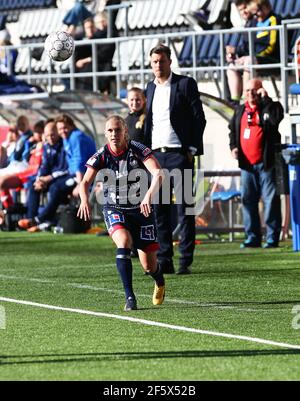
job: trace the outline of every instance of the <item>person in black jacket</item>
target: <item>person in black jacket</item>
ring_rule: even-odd
[[[276,191],[275,160],[276,145],[281,144],[281,138],[278,128],[284,116],[283,108],[279,102],[273,102],[262,85],[262,81],[258,79],[251,79],[246,85],[245,91],[246,103],[237,108],[229,126],[230,130],[230,147],[233,157],[238,160],[239,166],[242,170],[242,198],[244,222],[247,240],[242,244],[241,248],[256,247],[261,247],[262,235],[258,206],[261,196],[264,203],[264,212],[266,228],[266,243],[263,248],[271,248],[278,247],[281,229],[281,217],[280,198]]]
[[[96,45],[97,51],[97,71],[99,72],[112,71],[112,61],[115,50],[115,43],[104,43]],[[76,72],[81,73],[85,73],[92,72],[93,63],[92,56],[93,58],[92,46],[88,44],[87,45],[79,46],[75,49]],[[107,38],[107,26],[102,30],[97,29],[92,18],[91,18],[84,21],[84,27],[85,35],[84,39],[103,39]],[[100,91],[107,94],[111,92],[111,87],[112,77],[100,77],[98,80],[98,87]],[[92,78],[88,78],[78,78],[78,82],[77,89],[92,90]]]
[[[127,100],[129,109],[130,111],[128,115],[125,120],[127,125],[128,129],[129,138],[137,142],[144,143],[145,141],[144,134],[146,114],[146,99],[143,90],[136,87],[132,87],[128,92]]]
[[[172,73],[171,66],[171,51],[169,47],[160,44],[150,51],[152,70],[156,79],[148,84],[146,92],[147,104],[147,110],[145,134],[145,144],[154,150],[154,154],[161,166],[172,174],[176,171],[180,181],[173,186],[183,193],[186,188],[191,185],[190,179],[184,179],[184,173],[194,171],[194,156],[203,154],[203,134],[206,124],[205,117],[196,82],[193,78]],[[160,248],[158,252],[158,259],[164,273],[174,273],[173,254],[172,227],[170,223],[172,219],[172,202],[161,200],[160,204],[155,205],[155,212]],[[178,274],[190,274],[188,267],[192,265],[195,246],[195,216],[188,214],[187,209],[192,205],[187,205],[186,198],[182,196],[182,202],[177,196],[176,201],[179,222],[181,228],[179,250],[181,254]]]

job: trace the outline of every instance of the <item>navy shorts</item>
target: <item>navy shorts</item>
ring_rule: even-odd
[[[157,251],[159,247],[157,240],[157,233],[153,213],[149,217],[145,217],[140,211],[140,209],[129,210],[108,208],[104,208],[103,211],[104,219],[109,235],[112,236],[114,232],[120,229],[125,229],[129,231],[132,237],[134,247],[147,253]]]

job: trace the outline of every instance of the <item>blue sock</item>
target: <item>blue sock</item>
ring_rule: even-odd
[[[117,251],[116,262],[118,271],[120,275],[123,285],[125,292],[126,299],[130,297],[136,298],[135,297],[132,285],[132,263],[130,253],[131,255],[131,249],[127,248],[118,248]]]

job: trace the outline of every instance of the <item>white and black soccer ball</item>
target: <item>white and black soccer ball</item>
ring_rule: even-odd
[[[57,31],[50,34],[46,39],[44,47],[47,53],[52,60],[61,62],[65,61],[71,57],[74,51],[75,46],[74,41],[72,36],[66,32],[62,31]]]

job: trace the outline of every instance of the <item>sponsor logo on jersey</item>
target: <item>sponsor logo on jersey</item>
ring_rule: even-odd
[[[125,220],[123,215],[121,214],[116,213],[112,213],[108,216],[110,225],[113,225],[117,223],[125,223]]]

